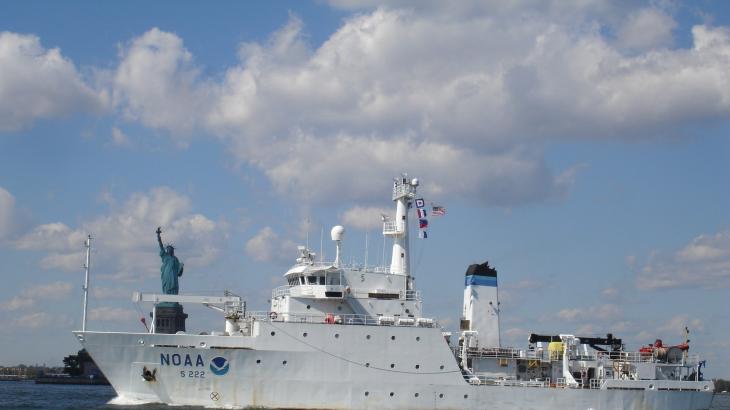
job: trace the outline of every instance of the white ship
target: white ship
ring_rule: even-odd
[[[323,409],[710,409],[713,397],[714,383],[702,380],[699,358],[678,347],[653,346],[638,352],[624,351],[621,341],[612,337],[592,338],[563,334],[548,336],[531,335],[529,349],[521,350],[500,346],[497,272],[486,264],[470,266],[466,271],[463,314],[459,336],[443,332],[435,320],[423,316],[421,297],[409,270],[409,210],[416,199],[418,180],[404,176],[394,180],[392,198],[396,205],[395,217],[384,220],[383,235],[394,240],[390,267],[370,269],[343,266],[340,256],[344,229],[338,225],[331,230],[338,251],[334,263],[321,263],[310,250],[299,246],[299,258],[284,276],[287,284],[272,291],[270,311],[247,311],[243,299],[229,293],[217,297],[134,293],[136,302],[202,304],[222,312],[220,327],[200,334],[183,333],[165,334],[157,331],[168,324],[155,317],[149,332],[133,333],[81,331],[74,332],[111,383],[121,401],[139,403],[156,402],[179,405],[234,408]]]

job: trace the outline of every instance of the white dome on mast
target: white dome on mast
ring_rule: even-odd
[[[340,267],[341,249],[341,245],[343,237],[344,237],[345,229],[342,225],[335,225],[331,230],[331,236],[332,240],[336,242],[336,255],[334,263],[334,266]]]
[[[344,227],[340,225],[335,225],[331,230],[331,239],[334,241],[342,241],[344,236],[345,231]]]

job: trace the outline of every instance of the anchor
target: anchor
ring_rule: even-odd
[[[156,368],[151,371],[145,367],[144,366],[143,369],[142,376],[144,380],[148,382],[152,382],[156,381]]]

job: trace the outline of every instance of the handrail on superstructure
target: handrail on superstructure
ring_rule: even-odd
[[[279,322],[321,324],[350,325],[387,326],[414,327],[421,327],[436,328],[440,327],[437,321],[430,318],[418,318],[394,316],[371,316],[359,314],[314,314],[284,313],[273,315],[271,314],[275,312],[261,311],[248,311],[242,320],[252,319],[252,320],[276,323]]]

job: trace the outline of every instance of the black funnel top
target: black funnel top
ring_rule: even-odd
[[[497,277],[497,270],[489,265],[488,261],[486,261],[482,264],[473,264],[468,267],[465,275],[468,276],[473,275],[478,276]]]

